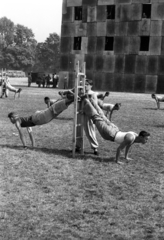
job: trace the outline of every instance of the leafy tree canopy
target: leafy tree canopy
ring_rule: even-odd
[[[59,69],[59,41],[60,41],[59,37],[56,33],[50,34],[44,43],[37,43],[34,35],[31,29],[19,24],[16,25],[10,20],[5,17],[0,18],[0,67],[2,68],[20,70],[29,71],[33,70],[34,71],[57,72]]]
[[[59,62],[60,54],[59,47],[60,40],[59,36],[55,33],[51,33],[44,43],[38,43],[36,50],[36,54],[37,58],[36,63],[34,66],[34,69],[41,70],[47,72],[58,72],[59,70]]]

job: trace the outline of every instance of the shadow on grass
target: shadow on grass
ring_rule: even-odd
[[[95,162],[99,162],[104,163],[113,162],[114,164],[115,160],[114,157],[108,158],[106,158],[102,156],[96,156],[93,154],[86,152],[84,152],[84,155],[82,155],[78,153],[75,155],[76,160],[77,159],[81,159],[86,160],[91,159],[95,161]],[[72,157],[72,150],[71,152],[71,159]]]
[[[159,110],[156,108],[142,108],[145,110]]]
[[[153,127],[159,128],[163,128],[164,127],[164,123],[163,125],[154,125]]]
[[[0,144],[1,147],[4,148],[8,148],[10,149],[22,151],[22,150],[27,151],[29,150],[37,152],[43,152],[47,154],[52,154],[61,155],[68,158],[73,158],[72,155],[72,150],[68,149],[67,150],[63,149],[54,149],[44,148],[34,147],[36,148],[27,147],[27,149],[25,149],[21,146],[18,146],[6,144]],[[104,163],[112,162],[115,163],[115,161],[114,157],[108,158],[103,157],[99,156],[94,156],[96,155],[86,152],[85,151],[84,155],[78,153],[75,155],[75,159],[84,160],[92,159],[93,160],[97,162]]]
[[[58,90],[58,88],[48,87],[41,87],[43,86],[39,87],[37,86],[39,85],[33,85],[29,87],[27,86],[29,85],[21,84],[14,84],[13,86],[17,88],[21,87],[24,88],[30,88],[28,89],[32,88],[45,89],[54,89]]]
[[[68,120],[66,121],[70,120],[69,121],[73,120],[73,117],[69,118],[65,117],[58,117],[55,119],[60,120]]]

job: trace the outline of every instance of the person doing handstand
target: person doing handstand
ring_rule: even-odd
[[[164,102],[164,97],[160,96],[155,95],[157,94],[153,94],[151,95],[153,99],[155,99],[157,105],[157,109],[160,109],[160,102]]]
[[[56,102],[48,108],[44,110],[40,111],[36,111],[35,113],[31,115],[26,117],[22,117],[18,115],[18,114],[14,112],[10,112],[8,115],[9,119],[10,119],[11,123],[15,124],[16,127],[19,133],[20,138],[22,142],[24,148],[28,148],[26,147],[26,143],[22,130],[22,128],[27,128],[32,145],[32,147],[35,147],[35,143],[34,138],[32,132],[32,127],[49,123],[51,121],[54,119],[61,113],[66,109],[67,109],[70,104],[74,101],[73,97],[71,98],[70,96],[70,99],[62,99]]]
[[[119,130],[119,128],[107,119],[102,110],[98,105],[94,99],[87,99],[87,98],[82,101],[84,101],[83,114],[87,115],[93,122],[96,126],[100,134],[105,140],[109,140],[119,144],[119,147],[117,148],[115,160],[118,164],[119,162],[120,154],[123,149],[125,149],[125,159],[128,160],[132,160],[132,159],[128,157],[128,154],[131,146],[135,143],[140,143],[145,144],[148,140],[151,134],[145,131],[142,131],[138,134],[132,131],[124,132]]]

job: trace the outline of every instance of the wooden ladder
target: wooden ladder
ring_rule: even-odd
[[[84,154],[84,135],[83,118],[82,111],[83,103],[84,102],[80,101],[79,94],[80,90],[83,94],[85,94],[85,90],[86,72],[86,63],[84,62],[82,67],[83,69],[81,73],[80,69],[79,60],[76,65],[76,70],[75,85],[75,89],[74,108],[74,113],[73,132],[73,158],[75,157],[76,147],[77,139],[80,143],[80,150],[81,154]]]

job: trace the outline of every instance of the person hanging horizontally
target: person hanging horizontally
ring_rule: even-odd
[[[98,105],[94,99],[90,98],[90,99],[87,98],[82,101],[84,101],[83,114],[87,115],[92,120],[99,132],[102,137],[106,140],[108,140],[116,143],[120,146],[117,148],[116,155],[115,159],[116,163],[121,163],[119,160],[121,151],[125,149],[125,159],[128,160],[132,160],[132,159],[128,157],[128,154],[131,146],[135,143],[140,143],[145,144],[148,140],[151,134],[145,131],[142,131],[138,134],[132,131],[122,132],[124,131],[119,130],[119,128],[108,119],[107,118],[102,110]]]
[[[61,99],[50,106],[51,107],[44,109],[46,110],[37,111],[33,114],[29,116],[26,117],[20,116],[15,112],[10,112],[8,115],[9,120],[10,118],[11,123],[15,124],[15,126],[17,129],[24,148],[28,148],[26,147],[26,143],[22,130],[22,128],[27,128],[32,145],[32,147],[35,147],[35,143],[34,138],[32,132],[32,127],[49,123],[51,121],[54,119],[61,113],[66,109],[67,109],[70,104],[74,101],[74,97],[72,95],[72,97],[64,99]]]

